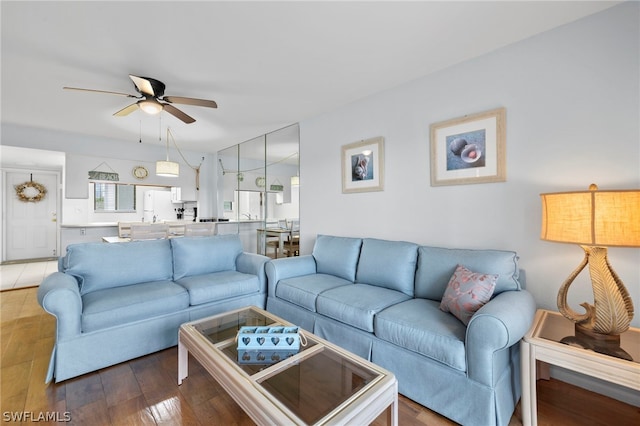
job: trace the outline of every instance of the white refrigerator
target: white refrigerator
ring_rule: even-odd
[[[171,191],[149,190],[144,193],[143,212],[144,222],[148,222],[150,223],[171,220],[176,220],[177,216],[172,202]]]

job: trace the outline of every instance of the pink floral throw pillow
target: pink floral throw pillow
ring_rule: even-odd
[[[439,308],[445,312],[450,312],[467,326],[474,313],[489,301],[494,291],[498,275],[475,273],[469,270],[462,265],[458,265],[449,282]]]

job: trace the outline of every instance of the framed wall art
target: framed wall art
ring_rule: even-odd
[[[436,186],[479,183],[500,182],[506,181],[506,173],[505,156],[506,112],[504,108],[497,109],[436,123],[431,125],[430,145],[431,161],[431,185]]]
[[[377,137],[342,146],[342,193],[352,193],[374,191],[382,191],[384,187],[384,139],[381,137]]]

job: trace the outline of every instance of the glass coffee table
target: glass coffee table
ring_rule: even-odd
[[[327,425],[334,424],[369,424],[386,411],[388,424],[398,425],[398,400],[397,380],[393,374],[306,331],[301,331],[306,341],[297,354],[271,364],[251,364],[238,362],[237,339],[238,332],[242,326],[277,326],[292,327],[290,323],[264,310],[252,306],[184,324],[179,329],[178,356],[178,386],[188,375],[188,357],[189,353],[207,370],[255,422],[260,425],[309,424]]]

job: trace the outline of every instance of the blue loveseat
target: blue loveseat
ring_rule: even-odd
[[[494,250],[466,250],[429,247],[405,242],[318,235],[311,255],[269,261],[266,265],[268,285],[267,309],[272,312],[393,372],[399,381],[399,393],[461,424],[486,426],[508,424],[520,395],[520,380],[519,341],[531,326],[536,308],[532,295],[521,288],[516,252]],[[498,274],[492,299],[473,314],[467,326],[452,314],[440,309],[441,299],[458,264],[483,274]]]
[[[173,346],[177,344],[178,328],[183,323],[249,305],[265,306],[266,296],[266,280],[264,267],[267,257],[243,252],[240,240],[236,234],[210,237],[191,237],[110,244],[102,243],[77,244],[68,246],[66,255],[59,260],[59,271],[47,277],[39,287],[38,298],[40,305],[57,319],[56,339],[50,361],[46,381],[60,381]]]

